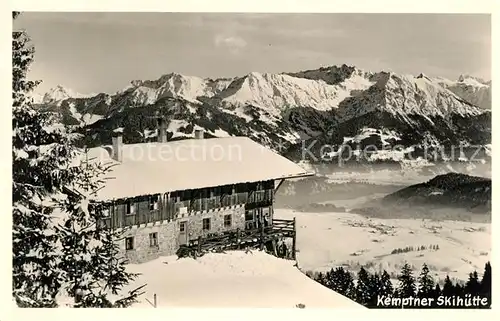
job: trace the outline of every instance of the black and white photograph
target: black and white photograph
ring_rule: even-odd
[[[12,303],[18,308],[200,308],[491,309],[492,251],[492,17],[486,13],[365,13],[117,12],[12,11]]]

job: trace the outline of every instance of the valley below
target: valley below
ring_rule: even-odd
[[[323,212],[319,213],[277,209],[276,217],[289,219],[295,216],[298,224],[297,237],[297,261],[302,271],[323,272],[341,266],[354,273],[358,272],[361,266],[372,272],[381,272],[385,270],[395,279],[401,268],[407,261],[417,274],[425,262],[428,266],[435,280],[442,282],[447,275],[456,280],[466,281],[470,272],[476,270],[481,273],[485,263],[491,259],[491,225],[487,223],[475,223],[456,221],[437,221],[425,219],[387,219],[369,218],[355,213]],[[399,248],[403,252],[397,253]]]
[[[296,217],[298,227],[297,232],[297,259],[300,269],[305,272],[324,272],[337,267],[343,267],[356,275],[361,266],[373,273],[386,270],[395,280],[403,265],[408,261],[417,276],[422,266],[426,262],[436,282],[442,282],[448,274],[454,281],[465,282],[472,271],[476,270],[481,274],[485,263],[491,260],[491,210],[473,210],[453,204],[411,203],[404,198],[396,203],[384,201],[409,189],[439,180],[456,180],[460,186],[467,186],[467,179],[476,180],[476,176],[454,173],[435,176],[421,175],[417,172],[409,173],[385,170],[363,172],[339,172],[326,176],[318,176],[283,184],[277,197],[275,215],[278,218],[290,219]],[[490,191],[486,189],[484,193],[486,200],[491,198]]]

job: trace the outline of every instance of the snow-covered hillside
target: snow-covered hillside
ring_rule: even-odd
[[[152,307],[146,300],[153,302],[153,295],[157,294],[157,303],[160,308],[178,307],[215,308],[293,308],[300,304],[304,304],[306,308],[362,308],[362,306],[332,291],[310,279],[303,273],[293,266],[294,262],[277,258],[259,251],[254,251],[247,253],[243,251],[231,251],[224,254],[207,254],[195,260],[191,258],[164,257],[142,264],[128,266],[128,271],[142,274],[128,287],[131,289],[146,284],[145,293],[136,307]]]
[[[133,97],[134,103],[138,105],[148,105],[153,104],[158,100],[165,97],[181,98],[191,102],[200,102],[196,99],[201,96],[206,97],[212,97],[222,91],[230,84],[230,80],[221,79],[215,81],[194,76],[188,76],[177,73],[172,73],[161,76],[159,79],[153,81],[145,80],[147,81],[136,80],[132,81],[130,86],[121,92],[129,92]]]
[[[464,116],[473,116],[481,114],[483,111],[469,103],[463,101],[457,96],[423,74],[417,76],[407,75],[399,75],[392,73],[386,73],[382,72],[374,76],[377,80],[371,91],[366,91],[359,95],[345,101],[340,105],[339,114],[343,120],[347,120],[361,116],[377,110],[381,110],[402,118],[411,123],[413,122],[406,116],[411,115],[418,115],[426,118],[439,116],[445,118],[454,114]]]
[[[449,221],[436,221],[416,219],[382,219],[368,218],[352,213],[322,213],[298,212],[290,210],[276,209],[275,213],[276,217],[286,219],[296,217],[298,226],[297,239],[297,260],[301,269],[305,271],[324,271],[334,267],[343,266],[356,273],[362,265],[374,271],[385,270],[393,274],[398,273],[402,265],[407,261],[419,271],[423,263],[427,264],[436,279],[443,279],[448,273],[451,277],[466,280],[469,273],[475,269],[482,271],[485,263],[491,259],[491,224]],[[414,251],[392,254],[393,249],[413,247]],[[430,249],[429,245],[439,245],[437,250]],[[416,250],[425,245],[425,250]],[[344,240],[349,240],[348,246]]]
[[[56,87],[52,88],[46,93],[43,96],[40,103],[45,104],[52,104],[59,105],[65,100],[72,98],[89,98],[95,96],[95,94],[84,94],[78,93],[72,90],[61,85],[57,85]]]
[[[458,96],[466,101],[484,109],[491,109],[491,81],[485,81],[482,79],[468,75],[461,75],[457,81],[452,81],[448,79],[442,78],[436,78],[436,81],[446,88],[454,93]]]
[[[223,102],[231,106],[240,106],[251,105],[259,107],[273,114],[278,115],[283,111],[291,107],[310,107],[321,110],[330,110],[337,107],[341,101],[350,96],[352,91],[357,90],[365,90],[374,84],[368,78],[355,74],[339,84],[335,85],[328,84],[322,80],[314,80],[296,77],[284,74],[263,74],[254,72],[242,78],[235,80],[227,91],[222,92]]]

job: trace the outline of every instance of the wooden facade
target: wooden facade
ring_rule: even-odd
[[[173,255],[179,246],[202,237],[210,237],[233,230],[249,230],[272,224],[273,216],[273,201],[275,189],[274,180],[252,183],[244,183],[206,188],[147,195],[113,201],[106,204],[109,215],[103,223],[106,227],[114,229],[121,229],[125,231],[123,240],[118,241],[125,256],[131,263],[140,263],[157,257],[161,255]]]
[[[193,190],[181,191],[161,194],[141,196],[114,201],[107,204],[109,216],[104,223],[107,227],[115,229],[150,223],[175,220],[185,215],[193,215],[212,210],[237,205],[245,205],[245,222],[257,224],[260,215],[271,218],[274,193],[274,180],[255,183],[246,183]]]

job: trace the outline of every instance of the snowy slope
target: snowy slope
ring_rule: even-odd
[[[362,306],[332,291],[310,279],[295,267],[292,261],[282,260],[259,251],[254,251],[247,254],[243,251],[232,251],[225,254],[207,254],[195,260],[190,258],[164,257],[142,264],[128,266],[128,271],[142,274],[129,287],[130,289],[147,283],[142,301],[134,307],[151,307],[146,298],[153,302],[153,294],[157,294],[158,307],[235,308],[292,308],[301,303],[308,308],[362,308]]]
[[[155,103],[159,99],[165,97],[182,98],[192,102],[198,102],[197,97],[201,96],[212,97],[218,92],[224,89],[230,82],[222,80],[218,82],[212,81],[198,77],[192,76],[187,76],[176,73],[171,73],[162,76],[158,79],[154,81],[143,81],[137,80],[131,82],[131,86],[126,89],[134,98],[134,103],[141,105],[147,105]]]
[[[69,110],[71,114],[72,117],[81,122],[82,125],[89,125],[94,123],[103,118],[101,115],[89,114],[90,113],[81,114],[75,107],[75,103],[71,102],[67,105],[69,105]]]
[[[352,213],[321,213],[297,212],[290,210],[276,209],[275,214],[277,218],[289,219],[295,216],[298,224],[297,241],[297,260],[302,270],[324,271],[336,266],[344,266],[356,273],[361,265],[378,272],[384,269],[393,274],[398,273],[401,266],[407,261],[419,271],[423,263],[427,263],[435,279],[444,279],[446,275],[466,281],[469,273],[476,269],[480,272],[487,261],[491,259],[491,224],[449,221],[436,221],[416,219],[384,219],[368,218]],[[423,245],[439,245],[439,250],[412,251],[407,253],[391,254],[394,249],[410,246],[416,248]],[[338,240],[349,240],[348,244]]]
[[[70,98],[87,98],[95,96],[95,94],[81,94],[74,91],[61,85],[57,85],[56,87],[52,88],[46,93],[44,95],[40,103],[47,104],[52,104],[61,105],[62,101],[66,100]]]
[[[491,109],[491,81],[487,82],[479,78],[468,75],[461,75],[457,81],[453,81],[443,78],[436,78],[436,81],[449,90],[456,94],[456,95],[472,104],[473,104],[484,109]]]
[[[275,115],[291,107],[310,107],[321,110],[329,110],[337,107],[339,103],[349,96],[353,90],[365,90],[373,84],[370,80],[362,76],[356,74],[346,80],[340,84],[336,85],[329,84],[322,80],[315,80],[290,76],[285,74],[264,74],[253,72],[241,79],[235,80],[237,88],[231,88],[231,92],[223,92],[223,103],[234,106],[254,105],[266,110],[270,113]]]
[[[346,100],[340,105],[339,110],[340,117],[344,120],[349,120],[377,110],[385,111],[395,116],[400,117],[411,123],[407,115],[418,115],[426,118],[433,117],[440,117],[444,118],[454,114],[465,116],[475,116],[481,114],[482,110],[464,101],[454,94],[429,78],[421,73],[419,76],[403,75],[399,75],[392,73],[382,72],[374,76],[377,80],[374,86],[360,95]]]
[[[475,145],[480,146],[491,142],[491,113],[469,103],[423,74],[415,76],[381,72],[370,77],[376,83],[366,90],[358,92],[343,100],[335,111],[336,122],[324,133],[309,140],[304,144],[298,144],[289,150],[288,156],[294,159],[302,158],[302,146],[313,146],[308,149],[313,155],[311,159],[331,161],[335,157],[339,147],[348,144],[353,150],[359,147],[362,152],[368,146],[378,146],[375,157],[364,152],[360,157],[354,154],[350,154],[349,161],[379,161],[400,162],[410,151],[415,159],[424,148],[428,148]],[[397,152],[390,150],[395,146],[405,151],[405,153]],[[390,144],[384,133],[390,133]],[[388,152],[381,151],[383,147],[392,151]],[[334,155],[328,149],[333,146]],[[432,161],[441,161],[437,156]]]

